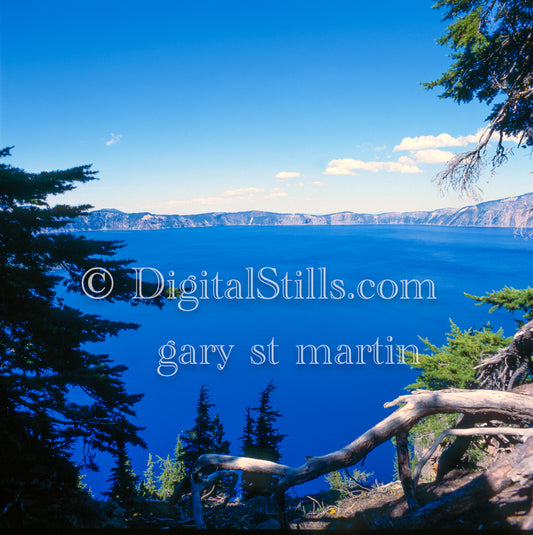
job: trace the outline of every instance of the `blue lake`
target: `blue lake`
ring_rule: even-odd
[[[533,266],[533,242],[516,236],[509,229],[456,228],[416,226],[337,226],[329,227],[215,227],[156,231],[88,232],[90,238],[123,240],[126,244],[119,257],[135,259],[136,266],[156,268],[167,280],[178,282],[193,274],[198,284],[197,298],[203,287],[209,299],[200,299],[195,311],[181,311],[176,300],[168,300],[163,308],[104,303],[81,295],[67,295],[69,304],[113,320],[133,321],[142,325],[137,331],[127,331],[90,349],[107,354],[129,368],[124,376],[129,392],[146,394],[137,407],[137,424],[146,428],[141,434],[148,444],[148,451],[133,447],[130,452],[137,475],[144,471],[148,452],[165,457],[172,452],[179,432],[192,428],[199,389],[205,383],[231,442],[231,454],[239,454],[246,407],[256,406],[259,392],[272,380],[277,387],[271,402],[284,415],[278,421],[281,432],[288,435],[282,443],[283,464],[302,465],[307,455],[321,455],[345,446],[392,411],[382,405],[402,394],[417,374],[407,366],[399,364],[387,364],[387,345],[416,345],[422,352],[424,347],[418,336],[443,345],[451,317],[461,328],[480,327],[489,321],[510,336],[516,328],[512,317],[503,311],[488,315],[488,307],[479,307],[463,293],[481,295],[505,286],[528,287]],[[207,364],[179,365],[176,374],[165,378],[158,374],[159,348],[173,340],[178,356],[186,343],[198,349],[203,345],[234,346],[222,371],[216,367],[224,361],[210,351]],[[368,456],[363,467],[382,483],[391,479],[395,452],[390,442],[379,447]],[[317,364],[311,364],[307,353],[304,364],[298,364],[298,345],[330,346],[332,364],[324,364],[320,351]],[[98,456],[102,471],[86,478],[95,493],[105,490],[111,460],[104,455]],[[274,364],[255,365],[251,361],[251,346],[275,344]],[[428,299],[429,283],[421,284],[422,299],[416,299],[413,283],[402,300],[402,280],[432,281],[436,299]],[[218,272],[220,294],[231,286],[236,296],[236,278],[242,286],[242,298],[214,298],[213,279]],[[336,364],[334,360],[339,345],[350,346],[354,364]],[[328,487],[322,478],[294,489],[299,495]],[[330,284],[335,279],[343,281],[345,296],[341,300]],[[253,299],[247,299],[247,278],[254,272]],[[380,343],[378,365],[368,346]],[[264,276],[275,283],[262,283],[257,277],[262,267]],[[314,275],[313,298],[309,291],[309,273]],[[356,364],[358,352],[362,352],[365,364]],[[287,296],[283,297],[283,278],[286,274]],[[269,300],[278,284],[280,295]],[[182,309],[192,305],[182,301]]]

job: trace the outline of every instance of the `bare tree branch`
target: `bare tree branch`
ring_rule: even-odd
[[[495,435],[508,435],[533,436],[533,429],[531,428],[500,427],[492,428],[482,428],[456,429],[449,429],[442,432],[437,438],[429,449],[425,453],[417,464],[413,472],[413,483],[416,488],[422,469],[435,452],[441,442],[447,437],[452,435],[456,436]]]
[[[293,486],[307,482],[327,473],[354,465],[380,444],[401,433],[405,433],[423,417],[439,413],[460,413],[477,415],[486,421],[495,420],[533,427],[533,397],[519,393],[485,390],[466,390],[450,389],[438,391],[416,391],[409,395],[401,396],[391,402],[385,404],[385,408],[403,404],[400,408],[345,447],[331,453],[318,457],[308,457],[303,465],[295,468],[273,462],[250,458],[211,454],[200,456],[191,473],[194,513],[198,528],[205,526],[202,516],[200,494],[204,477],[210,478],[212,474],[205,474],[215,468],[266,473],[280,477],[274,484],[274,492],[278,497]]]

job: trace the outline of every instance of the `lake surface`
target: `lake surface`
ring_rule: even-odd
[[[450,318],[463,329],[482,326],[489,320],[494,327],[504,326],[506,335],[514,334],[515,322],[507,312],[488,313],[488,309],[463,296],[465,292],[478,295],[509,285],[518,288],[530,286],[533,263],[533,241],[523,240],[508,229],[430,227],[426,226],[361,226],[299,227],[219,227],[148,231],[86,233],[89,238],[123,240],[126,244],[119,257],[135,259],[135,266],[154,268],[176,284],[193,274],[198,287],[196,298],[204,294],[193,311],[194,301],[168,300],[163,308],[104,303],[81,296],[68,295],[68,303],[110,319],[136,322],[142,326],[91,348],[129,366],[124,376],[129,392],[146,394],[137,407],[137,423],[147,429],[141,433],[150,449],[130,449],[136,474],[144,472],[148,452],[165,457],[173,451],[178,433],[192,427],[200,386],[206,384],[210,388],[213,411],[219,413],[234,454],[239,454],[245,408],[257,406],[259,392],[272,380],[277,387],[271,402],[284,415],[277,422],[282,433],[288,435],[282,443],[283,464],[302,465],[306,456],[324,454],[345,446],[392,411],[382,405],[405,393],[404,387],[415,380],[416,372],[397,362],[396,345],[424,347],[419,336],[441,346],[446,340]],[[381,483],[392,478],[394,450],[390,442],[379,447],[367,457],[363,469],[373,472]],[[195,347],[197,364],[159,367],[159,348],[173,341],[177,357]],[[105,491],[110,459],[99,455],[102,471],[86,477],[94,493]],[[314,365],[305,349],[298,365],[298,345],[329,346],[331,364],[325,364],[321,349]],[[405,280],[432,281],[435,299],[430,299],[429,282],[421,285],[421,299],[415,299],[415,284],[411,283],[401,299]],[[206,350],[208,364],[201,364],[201,345],[223,346],[225,353],[232,347],[226,362],[217,351]],[[294,489],[299,495],[328,487],[322,478]],[[259,347],[251,360],[253,346],[262,346],[268,358],[268,344],[275,344],[272,363],[252,364],[261,361]],[[348,362],[347,347],[352,351],[352,364],[336,364],[335,357],[340,350],[339,362]],[[391,358],[386,346],[394,348],[394,364],[385,363]],[[345,294],[341,300],[340,283],[332,286],[333,279],[343,283]],[[218,272],[218,289],[213,289],[213,280]],[[360,353],[365,363],[356,364]],[[168,344],[163,355],[170,356]]]

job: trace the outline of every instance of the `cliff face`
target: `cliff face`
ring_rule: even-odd
[[[533,192],[521,196],[486,202],[458,209],[448,208],[427,212],[420,211],[410,212],[392,212],[380,214],[360,214],[352,212],[346,212],[324,215],[296,214],[286,214],[258,211],[252,211],[232,213],[221,213],[217,212],[189,215],[156,215],[145,212],[141,213],[126,213],[116,210],[97,210],[76,219],[74,223],[67,225],[65,231],[116,230],[150,230],[193,227],[244,225],[270,226],[283,225],[353,225],[376,224],[408,224],[454,226],[504,227],[533,226]]]

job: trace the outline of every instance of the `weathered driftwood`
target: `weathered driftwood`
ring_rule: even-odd
[[[268,461],[250,458],[211,454],[200,456],[192,471],[193,490],[193,504],[198,527],[204,527],[201,510],[201,500],[199,496],[204,472],[218,469],[268,473],[279,477],[273,490],[278,498],[290,487],[307,482],[327,473],[354,465],[358,462],[377,446],[400,434],[405,433],[423,417],[439,413],[462,413],[482,416],[486,421],[495,420],[529,426],[533,426],[533,397],[516,393],[486,390],[460,390],[452,389],[437,391],[417,391],[385,404],[385,408],[403,404],[400,408],[345,447],[331,453],[318,457],[308,457],[303,465],[295,468]]]
[[[401,431],[396,436],[396,445],[398,468],[400,478],[406,501],[410,510],[417,510],[419,507],[416,496],[415,487],[416,483],[411,474],[411,467],[409,451],[408,431]]]
[[[442,453],[438,462],[438,468],[436,477],[436,481],[441,481],[447,473],[456,468],[463,456],[466,452],[471,442],[471,436],[458,436]],[[485,420],[473,415],[465,414],[461,414],[454,425],[455,428],[473,428],[477,424]],[[522,384],[510,390],[516,393],[527,394],[533,396],[533,384]],[[500,375],[497,366],[492,370],[496,377]],[[482,380],[482,375],[479,375],[477,379]],[[506,390],[503,387],[499,390]],[[523,350],[525,346],[521,346]]]
[[[205,529],[206,527],[205,523],[201,514],[201,493],[208,486],[225,477],[229,477],[232,481],[231,488],[226,497],[222,505],[223,506],[227,505],[232,495],[238,479],[235,471],[231,470],[219,470],[205,477],[198,481],[191,475],[191,483],[193,506],[193,514],[195,522],[198,528]]]
[[[437,438],[429,449],[425,453],[417,464],[413,472],[413,477],[412,477],[415,488],[416,487],[420,474],[424,466],[434,453],[444,438],[453,435],[463,437],[471,437],[475,435],[479,435],[483,436],[490,435],[506,435],[529,436],[533,436],[533,428],[499,427],[492,428],[480,427],[481,428],[459,429],[449,429],[442,432]]]
[[[445,475],[456,467],[459,463],[468,449],[471,441],[471,437],[457,437],[444,450],[439,457],[436,478],[437,482],[442,481]],[[457,429],[472,428],[476,426],[479,422],[479,417],[471,415],[460,414],[453,427]]]
[[[505,390],[511,390],[520,380],[525,375],[533,369],[531,358],[533,351],[533,319],[521,327],[514,336],[510,344],[506,347],[501,349],[495,354],[483,360],[475,369],[479,370],[477,378],[482,388]]]
[[[421,508],[417,511],[404,516],[396,521],[388,520],[388,527],[403,529],[414,529],[440,525],[444,522],[452,520],[482,504],[512,485],[516,484],[524,488],[531,487],[533,483],[533,437],[528,439],[526,443],[518,446],[509,454],[504,456],[482,474],[466,485]],[[528,514],[524,519],[521,527],[526,530],[530,519]]]

